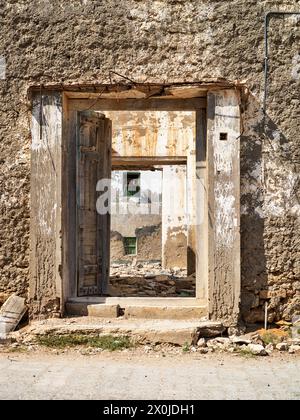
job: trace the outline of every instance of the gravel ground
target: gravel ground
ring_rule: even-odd
[[[172,399],[300,399],[300,355],[277,354],[267,357],[254,357],[250,358],[226,354],[215,354],[203,355],[196,353],[185,353],[180,350],[176,351],[152,351],[146,346],[138,349],[113,352],[103,351],[96,354],[89,355],[80,350],[64,351],[45,351],[41,350],[23,353],[17,352],[0,352],[0,399],[110,399],[114,400],[139,399],[157,400]]]

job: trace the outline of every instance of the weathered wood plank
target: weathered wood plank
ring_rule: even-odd
[[[15,329],[26,312],[27,308],[25,303],[25,299],[14,294],[14,295],[10,296],[3,305],[0,310],[0,335],[9,333]]]
[[[62,147],[62,100],[61,93],[53,92],[43,93],[34,95],[32,105],[32,117],[31,170],[30,211],[30,269],[29,288],[30,308],[31,316],[44,314],[48,316],[52,313],[57,315],[62,308],[61,247],[61,211],[62,207],[61,196],[62,167],[61,163]]]
[[[114,99],[102,99],[94,100],[82,99],[84,100],[76,99],[70,99],[70,109],[83,111],[92,107],[93,110],[98,111],[127,110],[138,111],[153,110],[172,111],[176,110],[183,111],[191,111],[206,108],[206,98],[178,99],[153,99],[122,99],[118,100]]]
[[[102,253],[102,257],[103,269],[101,286],[102,288],[102,294],[107,294],[108,284],[109,278],[110,256],[110,233],[111,217],[110,210],[107,214],[100,216],[103,221],[103,232]],[[112,155],[112,122],[106,118],[105,122],[104,133],[104,143],[103,148],[104,152],[103,161],[103,172],[102,177],[106,179],[111,179]],[[97,234],[100,235],[101,231]]]
[[[99,193],[96,190],[97,181],[103,178],[110,178],[111,162],[111,124],[109,120],[95,112],[90,111],[78,113],[77,156],[77,255],[78,296],[99,295],[103,290],[107,281],[109,261],[109,215],[98,215],[96,207],[97,197]]]

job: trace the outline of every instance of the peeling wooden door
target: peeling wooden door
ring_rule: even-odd
[[[77,274],[78,296],[95,296],[105,294],[108,282],[109,270],[109,251],[110,217],[109,213],[102,215],[97,213],[96,203],[100,193],[96,191],[97,182],[102,179],[110,179],[111,167],[111,121],[101,114],[89,111],[78,112],[77,153],[77,166],[76,170],[77,176],[77,215],[76,219],[77,229]]]

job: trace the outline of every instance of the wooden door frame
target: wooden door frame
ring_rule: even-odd
[[[64,94],[63,108],[64,112],[63,121],[64,144],[63,149],[63,165],[64,169],[63,180],[63,203],[62,207],[63,211],[63,287],[64,302],[71,298],[77,298],[76,276],[75,269],[76,264],[75,255],[72,249],[75,239],[75,216],[72,211],[76,197],[73,185],[75,181],[75,168],[71,156],[75,156],[76,152],[74,142],[71,140],[76,136],[78,120],[77,119],[78,111],[82,111],[88,109],[95,111],[126,110],[185,111],[194,111],[196,118],[196,149],[202,149],[197,151],[197,155],[202,156],[206,156],[206,143],[201,136],[206,136],[205,128],[207,123],[203,124],[203,119],[206,120],[206,98],[178,99],[167,100],[163,99],[147,100],[143,99],[133,100],[94,100],[69,98],[67,94]],[[203,273],[202,257],[198,255],[197,260],[196,272],[199,271],[198,279],[200,278],[201,282],[197,281],[196,292],[198,295],[195,299],[200,300],[202,305],[206,299],[207,283],[207,273]],[[207,241],[207,237],[202,237],[203,244],[197,244],[202,250]],[[203,228],[201,233],[207,233]],[[200,126],[204,127],[201,132]],[[177,299],[179,304],[180,298]]]
[[[107,289],[108,279],[109,257],[109,248],[106,243],[109,242],[109,233],[110,215],[101,215],[97,213],[96,204],[99,194],[96,190],[96,186],[98,181],[105,176],[110,179],[111,161],[111,121],[102,114],[90,110],[78,112],[77,115],[79,122],[76,133],[76,154],[75,161],[77,174],[76,183],[76,261],[77,296],[93,296],[104,295]],[[95,237],[91,236],[96,244],[95,253],[90,261],[91,256],[89,252],[88,262],[84,261],[85,250],[83,243],[86,232],[85,230],[81,231],[81,223],[87,228],[84,217],[82,220],[82,214],[88,213],[91,215],[90,211],[94,212],[95,224],[93,222],[93,228],[95,228]],[[89,200],[85,193],[87,171],[89,171],[92,164],[96,165],[91,173],[96,177],[93,193],[92,203],[94,208],[86,208],[85,199]],[[84,286],[85,278],[86,275],[84,265],[87,262],[88,275],[96,276],[97,280],[93,286]],[[91,141],[94,141],[94,145],[91,149],[89,146]],[[82,148],[82,141],[85,145],[84,150]],[[88,188],[92,185],[88,182]],[[90,163],[85,167],[87,161]],[[101,253],[101,248],[105,258]],[[92,131],[88,128],[92,127]]]
[[[179,99],[159,99],[112,100],[78,99],[70,98],[66,92],[48,92],[43,95],[50,98],[47,104],[46,115],[47,119],[46,138],[40,138],[39,117],[40,102],[38,91],[33,106],[33,115],[36,115],[32,130],[32,140],[35,147],[32,154],[31,204],[31,231],[30,294],[30,303],[33,308],[37,304],[36,314],[44,306],[46,312],[50,294],[52,300],[58,299],[60,303],[60,312],[63,316],[66,301],[76,295],[76,278],[70,249],[74,240],[75,228],[75,209],[76,197],[71,186],[75,180],[74,165],[70,164],[71,156],[76,151],[75,142],[71,140],[76,136],[77,124],[77,111],[90,108],[100,111],[112,110],[150,110],[187,110],[196,111],[196,124],[198,148],[196,172],[197,178],[201,180],[200,197],[203,203],[202,210],[204,214],[203,220],[198,224],[197,243],[197,300],[208,305],[210,319],[228,318],[234,322],[239,314],[240,286],[239,213],[239,144],[240,130],[239,91],[232,89],[220,89],[209,92],[207,98]],[[216,195],[223,188],[223,196],[230,181],[235,202],[234,207],[229,210],[234,212],[235,222],[225,227],[222,233],[223,237],[230,236],[234,239],[234,247],[225,247],[226,256],[224,261],[218,242],[221,206]],[[49,203],[54,206],[57,222],[54,230],[46,233],[46,239],[40,235],[40,224],[45,222],[36,217],[39,210],[36,205],[44,201],[43,208]],[[224,178],[221,173],[225,166],[218,168],[215,161],[221,161],[224,148],[219,134],[224,131],[228,131],[231,139],[225,147],[227,152],[232,151],[228,158],[233,170]],[[44,166],[51,175],[52,194],[45,195],[50,189],[43,188],[49,180],[38,180],[39,172]],[[54,268],[45,273],[40,273],[46,257],[50,266]],[[48,291],[44,291],[40,288],[42,274],[47,282]],[[60,112],[52,112],[49,107],[53,98],[53,107]],[[47,237],[51,239],[52,249],[47,248]],[[53,169],[53,155],[56,160]],[[51,136],[51,144],[46,142]],[[41,297],[37,298],[37,289]]]

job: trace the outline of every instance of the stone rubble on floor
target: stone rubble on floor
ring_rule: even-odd
[[[292,344],[289,348],[288,352],[292,354],[296,353],[300,353],[300,345]]]
[[[238,353],[251,354],[257,356],[266,356],[272,354],[273,351],[288,352],[291,354],[300,353],[300,337],[290,337],[288,332],[280,329],[272,329],[270,330],[259,330],[255,332],[246,334],[242,336],[216,337],[212,338],[204,337],[199,334],[197,342],[197,348],[199,353],[203,354],[216,351]]]
[[[282,343],[278,343],[276,346],[276,349],[280,351],[285,351],[289,350],[289,347],[287,343],[283,342]]]
[[[109,295],[114,296],[127,297],[131,297],[135,296],[144,297],[150,296],[155,297],[191,297],[195,296],[195,274],[188,276],[186,270],[174,267],[173,269],[163,269],[160,262],[144,263],[134,261],[132,262],[112,263],[110,269],[110,278]]]

